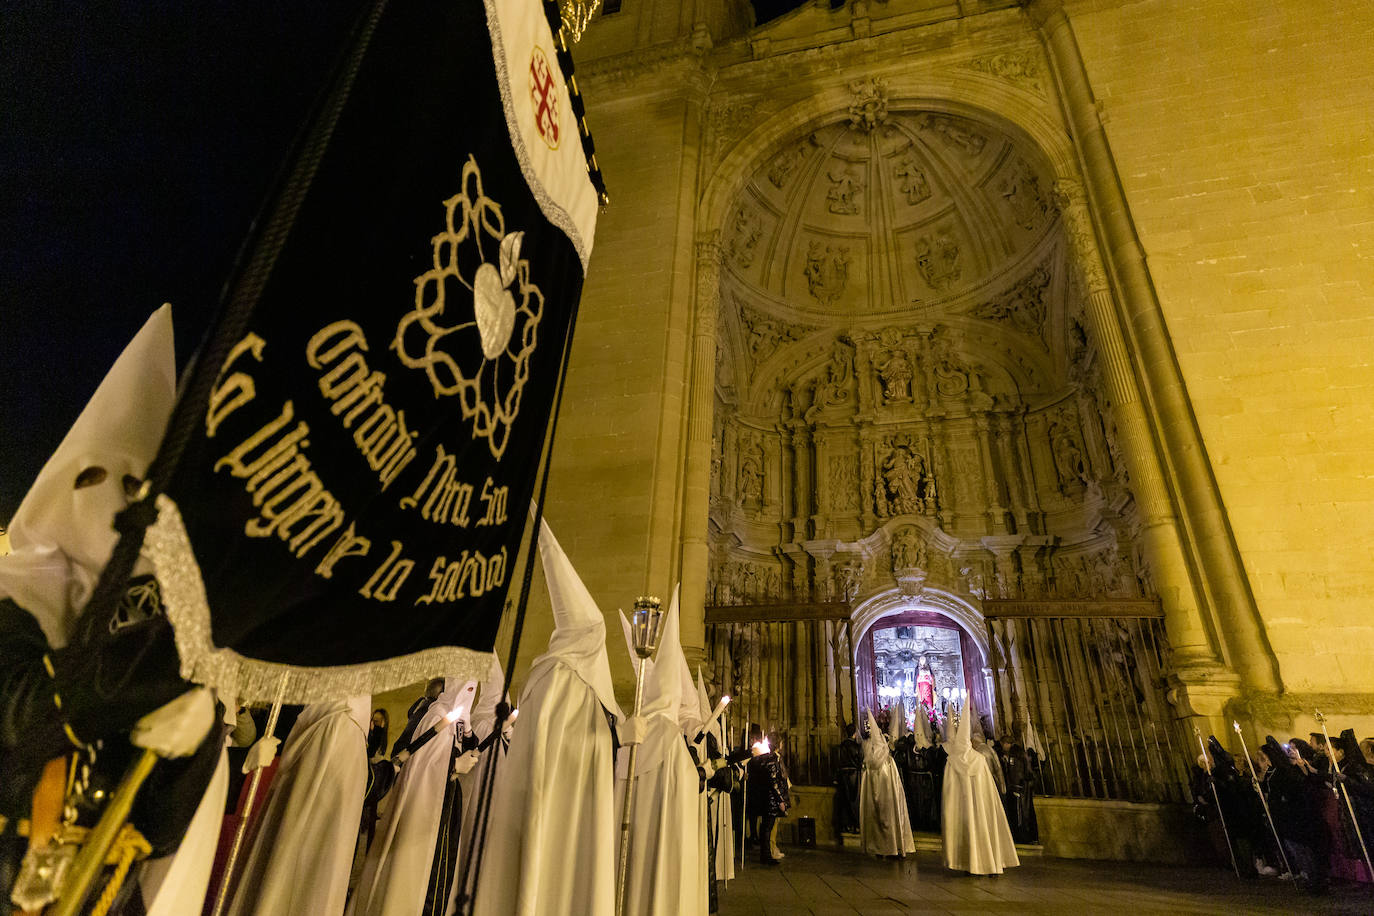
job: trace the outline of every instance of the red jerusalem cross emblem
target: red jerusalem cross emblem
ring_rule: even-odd
[[[533,104],[536,129],[543,140],[552,149],[557,149],[560,137],[560,131],[557,88],[552,69],[543,51],[536,45],[531,55],[529,71],[530,79],[530,96]]]

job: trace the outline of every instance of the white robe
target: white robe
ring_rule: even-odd
[[[401,768],[388,799],[389,803],[367,855],[359,882],[346,911],[351,916],[416,916],[423,910],[439,830],[445,789],[450,770],[455,724],[444,720],[447,713],[460,704],[470,711],[476,684],[470,681],[459,691],[445,691],[427,711],[414,733],[417,739],[433,725],[440,725],[439,733],[416,751]]]
[[[506,757],[500,762],[492,797],[487,837],[474,916],[596,916],[615,913],[615,877],[619,820],[614,800],[612,742],[609,725],[598,697],[562,660],[553,659],[532,668],[519,701],[520,714]]]
[[[944,774],[942,804],[942,829],[945,864],[948,868],[978,874],[1000,874],[1006,868],[1020,865],[992,770],[985,756],[972,746],[969,735],[969,715],[964,715],[956,728],[953,739],[945,746],[949,757]]]
[[[338,916],[343,913],[368,777],[365,728],[370,712],[370,697],[364,696],[348,701],[331,701],[308,706],[293,726],[266,801],[262,819],[235,886],[229,916]]]
[[[701,880],[698,793],[699,780],[674,713],[666,711],[646,717],[646,735],[636,759],[637,779],[631,825],[625,913],[640,916],[688,916],[707,912],[706,888]],[[617,765],[615,811],[622,811],[627,782],[629,748],[621,748]]]
[[[179,914],[200,912],[205,899],[218,846],[229,781],[227,753],[222,749],[214,774],[178,848],[172,855],[144,862],[139,871],[139,892],[143,900],[147,916],[175,916]]]
[[[865,853],[885,856],[904,855],[915,851],[914,841],[904,794],[898,769],[890,753],[885,736],[877,727],[870,714],[869,736],[862,740],[864,763],[861,782],[860,809],[862,847]]]
[[[678,593],[674,591],[654,660],[645,660],[645,694],[641,715],[645,721],[645,737],[637,752],[634,777],[637,781],[631,819],[624,914],[638,916],[704,916],[709,905],[701,861],[704,849],[700,837],[699,779],[684,738],[683,724],[701,725],[699,707],[679,642]],[[630,747],[622,747],[617,760],[616,812],[622,811],[628,784]],[[622,614],[627,646],[632,643],[629,624]],[[691,703],[683,697],[691,689]]]

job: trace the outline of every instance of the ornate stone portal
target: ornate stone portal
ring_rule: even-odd
[[[720,277],[717,375],[708,542],[708,606],[855,606],[889,591],[915,609],[937,591],[975,608],[985,599],[1126,599],[1152,596],[1138,510],[1106,414],[1095,343],[1084,330],[1083,303],[1049,182],[997,128],[952,115],[872,107],[875,117],[849,116],[786,143],[759,165],[729,212],[750,257],[725,258]],[[802,729],[821,744],[853,716],[850,632],[834,620],[762,624],[711,648],[722,689],[776,683],[786,700],[765,700],[754,715]],[[795,681],[783,674],[804,655],[824,677],[804,673]]]

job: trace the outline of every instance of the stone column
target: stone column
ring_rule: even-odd
[[[1131,478],[1133,491],[1141,511],[1142,529],[1155,581],[1166,615],[1166,624],[1177,670],[1186,679],[1191,668],[1215,676],[1219,663],[1219,643],[1195,591],[1175,517],[1149,432],[1146,414],[1137,395],[1125,346],[1111,311],[1111,296],[1092,241],[1088,212],[1080,187],[1074,182],[1062,180],[1056,183],[1056,194],[1087,294],[1086,314],[1092,326],[1102,368],[1103,385],[1111,402]]]
[[[1110,298],[1093,308],[1109,311],[1105,321],[1092,314],[1099,334],[1112,328],[1129,336],[1143,392],[1147,396],[1146,417],[1154,422],[1130,454],[1153,455],[1151,431],[1156,434],[1190,541],[1182,546],[1192,554],[1190,568],[1198,570],[1198,592],[1220,621],[1225,643],[1218,646],[1248,689],[1267,691],[1281,690],[1277,664],[1253,598],[1188,397],[1143,252],[1129,212],[1129,206],[1095,102],[1077,41],[1061,0],[1031,0],[1026,9],[1041,32],[1060,91],[1061,104],[1083,166],[1087,201],[1093,210],[1080,216],[1081,233],[1096,228],[1120,298],[1120,321]],[[1179,622],[1175,613],[1169,636]]]
[[[689,402],[682,503],[683,509],[680,614],[680,640],[690,662],[700,661],[704,640],[704,607],[708,559],[707,530],[708,526],[710,458],[714,400],[715,359],[721,259],[721,250],[717,231],[699,235],[696,247],[696,285],[692,345],[691,383]]]

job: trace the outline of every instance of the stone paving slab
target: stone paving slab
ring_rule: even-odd
[[[721,916],[838,916],[933,913],[1037,913],[1072,916],[1091,913],[1208,914],[1336,913],[1374,914],[1374,887],[1335,883],[1326,896],[1313,896],[1277,879],[1240,880],[1221,869],[1034,858],[998,877],[972,877],[944,869],[938,851],[922,850],[902,861],[883,860],[849,851],[792,848],[780,867],[759,866],[752,859],[721,896]]]

